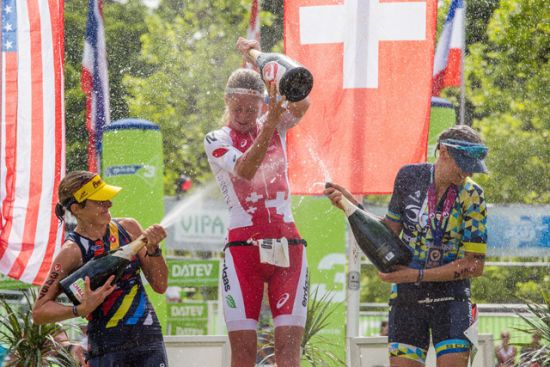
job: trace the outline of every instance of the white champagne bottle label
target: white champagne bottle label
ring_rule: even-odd
[[[81,302],[84,295],[85,289],[85,283],[84,279],[80,278],[79,278],[69,286],[69,288],[73,294],[76,299],[80,302]]]

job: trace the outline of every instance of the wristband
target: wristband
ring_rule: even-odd
[[[74,305],[72,307],[72,312],[75,317],[79,317],[80,315],[78,313],[77,307],[78,306]]]
[[[146,256],[151,257],[160,257],[162,254],[161,248],[159,247],[158,246],[154,252],[150,254],[147,250],[146,252]]]
[[[424,269],[419,269],[417,280],[416,279],[415,285],[419,286],[422,281],[424,277]]]

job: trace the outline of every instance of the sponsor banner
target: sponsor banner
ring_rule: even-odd
[[[164,169],[162,141],[162,135],[158,126],[150,121],[135,119],[116,120],[105,127],[103,134],[102,167],[102,176],[108,184],[119,186],[123,188],[113,200],[113,206],[110,210],[113,217],[118,218],[130,217],[137,219],[143,228],[160,222],[164,216],[164,190],[163,173]],[[163,327],[165,326],[166,297],[150,290],[150,285],[145,285],[148,289],[148,297],[154,306],[160,322]]]
[[[167,304],[168,308],[168,312],[167,317],[169,321],[190,319],[191,320],[207,320],[208,316],[208,306],[206,302],[196,302],[188,301],[186,302],[181,302],[177,303]]]
[[[197,286],[208,286],[217,287],[219,281],[220,263],[219,259],[209,260],[171,259],[168,259],[167,262],[169,274],[168,277],[168,282],[170,286],[180,286],[184,287]]]
[[[550,206],[509,205],[511,206],[490,206],[488,209],[488,245],[487,252],[489,256],[540,257],[546,257],[550,256]]]
[[[174,223],[168,230],[168,234],[167,243],[170,248],[201,251],[214,251],[218,252],[222,250],[225,242],[229,220],[228,210],[226,205],[221,197],[214,197],[219,194],[217,192],[211,197],[203,197],[198,202],[193,201],[193,206],[181,211]],[[165,201],[166,212],[169,213],[173,210],[178,210],[178,205],[182,202],[172,198],[167,198]]]

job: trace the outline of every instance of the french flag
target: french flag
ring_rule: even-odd
[[[103,18],[103,0],[89,0],[88,7],[88,14],[83,57],[81,81],[81,85],[82,89],[86,95],[86,125],[89,136],[88,151],[88,167],[91,172],[101,172],[100,159],[102,147],[102,137],[104,126],[110,124],[109,94],[107,60]]]
[[[247,39],[251,40],[255,40],[259,42],[261,38],[260,35],[260,19],[259,15],[260,11],[260,0],[253,0],[251,4],[250,13],[249,25],[247,31]],[[256,65],[252,64],[245,60],[243,63],[243,67],[248,69],[252,69],[256,70],[257,69]]]
[[[441,35],[436,48],[434,63],[432,91],[432,96],[439,96],[442,88],[460,86],[462,77],[462,62],[464,39],[464,4],[463,0],[453,0],[450,7]]]

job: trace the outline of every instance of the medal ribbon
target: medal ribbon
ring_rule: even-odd
[[[439,221],[436,216],[436,210],[437,196],[434,182],[432,182],[428,189],[428,217],[433,238],[433,248],[442,251],[440,248],[447,225],[450,214],[458,193],[455,185],[449,185]],[[443,257],[441,252],[438,260],[439,266],[441,264]]]

